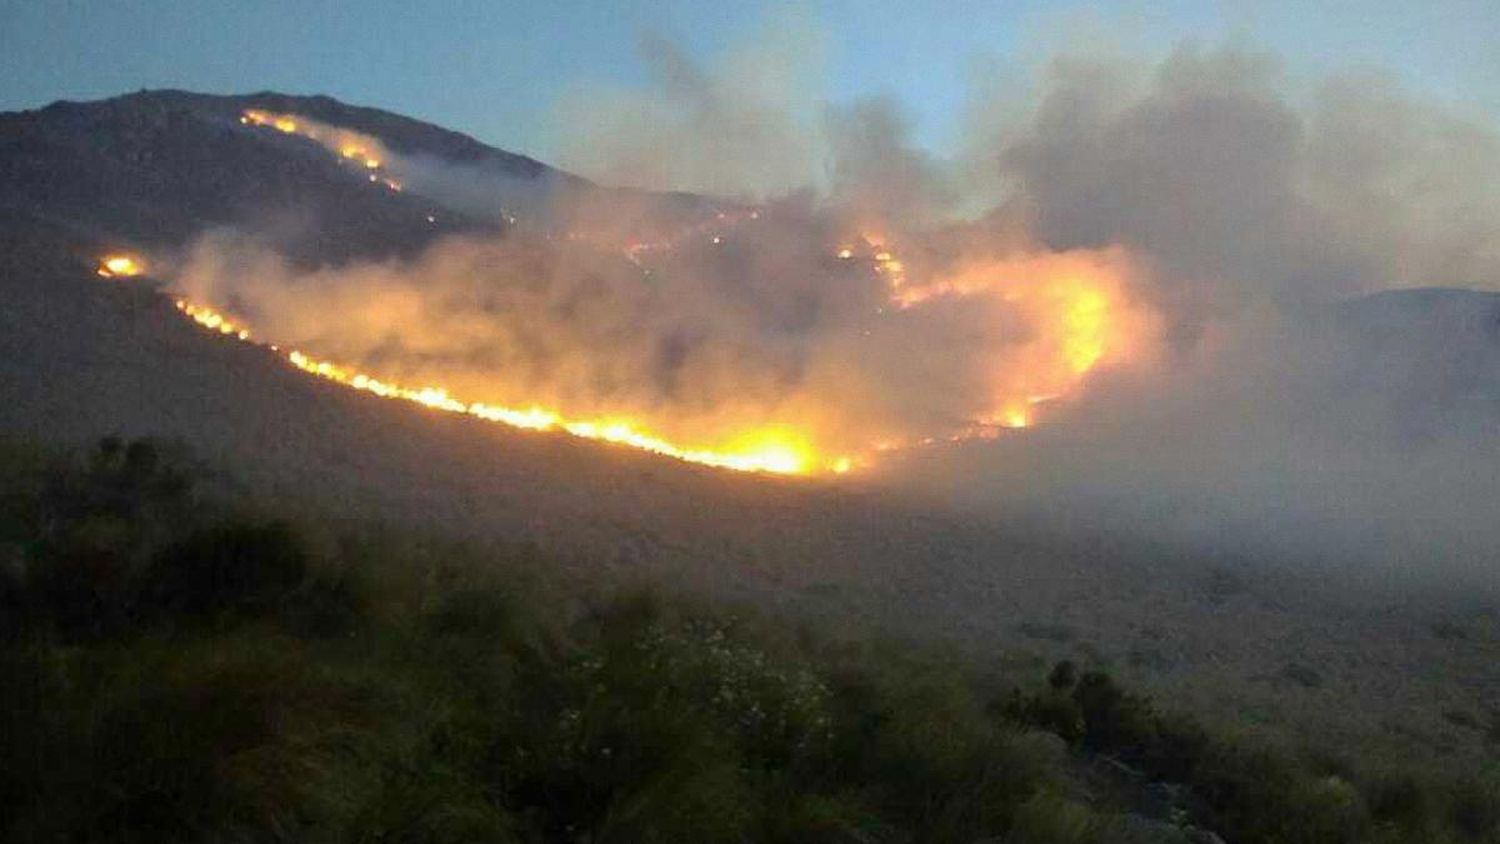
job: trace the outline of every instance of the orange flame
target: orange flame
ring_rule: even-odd
[[[372,395],[411,402],[436,410],[470,416],[523,429],[542,431],[561,431],[582,438],[618,444],[698,464],[737,471],[803,475],[818,471],[847,472],[854,463],[848,456],[821,463],[808,442],[789,427],[770,426],[733,436],[722,447],[714,448],[678,445],[652,434],[629,419],[576,420],[539,407],[513,408],[479,402],[467,402],[449,394],[446,389],[433,386],[415,388],[394,383],[327,361],[316,359],[299,350],[270,347],[281,359],[302,372]],[[250,341],[250,330],[217,310],[178,299],[174,304],[180,312],[208,331],[242,341]]]
[[[870,248],[875,271],[887,279],[891,305],[903,311],[943,299],[992,298],[1022,314],[1035,331],[1023,345],[1008,349],[1005,364],[996,366],[991,410],[947,440],[994,436],[996,429],[1023,429],[1035,425],[1042,406],[1076,394],[1087,375],[1105,360],[1128,361],[1144,356],[1156,331],[1155,316],[1128,296],[1129,283],[1138,270],[1124,249],[1026,253],[1003,258],[972,260],[948,272],[915,283],[908,278],[905,265],[880,236],[865,234],[861,238]],[[854,254],[848,247],[839,252],[841,258]]]
[[[100,260],[96,271],[99,276],[106,278],[127,278],[141,275],[144,271],[144,265],[140,260],[132,256],[120,254],[107,256]]]
[[[1131,361],[1145,354],[1155,333],[1154,314],[1130,301],[1128,286],[1133,269],[1129,256],[1120,249],[1032,254],[971,261],[943,275],[912,281],[888,246],[866,254],[889,280],[890,314],[953,298],[988,299],[992,306],[1021,313],[1029,330],[996,353],[987,410],[950,430],[908,434],[881,433],[875,441],[845,442],[830,449],[817,434],[819,423],[808,418],[805,425],[769,424],[729,431],[706,442],[686,443],[667,439],[642,420],[628,417],[572,418],[557,410],[536,406],[508,406],[458,398],[441,386],[406,386],[293,349],[269,348],[295,369],[355,390],[524,429],[563,432],[583,438],[613,443],[712,467],[782,474],[844,473],[870,465],[881,452],[948,441],[997,436],[1001,430],[1033,427],[1046,407],[1076,395],[1088,374],[1105,362]],[[176,308],[205,331],[251,343],[250,327],[211,307],[177,299]],[[139,275],[145,270],[142,260],[128,255],[108,255],[99,262],[98,275],[112,278]]]
[[[1034,254],[971,264],[935,285],[902,289],[895,297],[901,307],[913,307],[934,297],[996,296],[1026,315],[1036,331],[1016,353],[1012,363],[996,376],[992,413],[979,422],[1013,428],[1030,427],[1042,406],[1076,394],[1087,375],[1105,360],[1126,361],[1142,358],[1156,332],[1155,315],[1128,296],[1128,282],[1135,269],[1123,249]]]
[[[176,308],[196,323],[208,330],[222,334],[231,336],[243,341],[249,339],[250,333],[247,329],[226,318],[217,312],[207,308],[200,307],[179,299],[174,303]]]
[[[556,410],[535,406],[512,407],[459,399],[440,386],[407,387],[295,350],[272,349],[296,369],[355,390],[526,429],[561,431],[579,437],[619,444],[704,465],[735,470],[786,474],[843,473],[869,465],[881,452],[927,444],[999,436],[1003,430],[1028,428],[1040,424],[1050,408],[1079,394],[1088,376],[1103,364],[1133,361],[1148,353],[1156,328],[1153,314],[1128,295],[1137,267],[1124,249],[1039,252],[970,259],[938,272],[929,271],[925,254],[911,268],[898,253],[898,245],[877,233],[865,232],[834,252],[841,261],[856,262],[884,279],[885,300],[876,310],[882,319],[947,300],[964,299],[1020,319],[1027,329],[984,353],[994,355],[983,397],[969,406],[968,419],[925,431],[829,434],[814,417],[823,409],[814,405],[792,412],[803,425],[773,424],[706,435],[707,443],[684,444],[661,436],[671,420],[656,419],[656,425],[630,417],[573,419]],[[385,172],[385,151],[378,140],[295,116],[247,109],[240,122],[311,139],[364,173],[368,181],[398,192],[402,187]],[[757,209],[728,210],[663,236],[604,243],[639,265],[652,253],[669,251],[694,238],[720,245],[733,238],[732,227],[760,216]],[[178,300],[177,308],[206,330],[248,342],[250,330],[211,308]],[[141,265],[126,256],[111,256],[100,264],[101,277],[138,275]],[[843,441],[830,446],[820,435]],[[568,239],[595,240],[570,233]]]
[[[393,192],[400,192],[403,186],[383,172],[385,152],[379,142],[354,131],[325,125],[315,121],[288,114],[277,114],[256,109],[248,109],[241,113],[240,124],[269,127],[286,134],[294,134],[315,141],[342,160],[348,161],[369,172],[368,181],[382,185]]]

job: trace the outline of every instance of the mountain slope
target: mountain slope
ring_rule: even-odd
[[[1222,712],[1293,719],[1313,730],[1380,734],[1392,717],[1408,732],[1392,740],[1473,750],[1469,728],[1444,720],[1442,711],[1484,712],[1500,679],[1480,640],[1466,650],[1427,632],[1430,618],[1469,625],[1478,609],[1408,602],[1393,613],[1383,597],[1352,594],[1316,575],[1230,570],[1219,560],[1184,559],[1073,523],[1062,537],[1023,523],[963,522],[887,490],[736,476],[552,434],[528,433],[355,394],[291,370],[265,350],[208,335],[188,323],[148,286],[105,283],[92,274],[99,253],[119,245],[171,251],[208,227],[231,225],[256,231],[309,263],[414,253],[443,234],[498,230],[491,220],[448,212],[429,223],[432,200],[371,185],[311,142],[238,124],[242,108],[292,111],[371,132],[396,148],[494,167],[510,179],[538,178],[591,189],[586,183],[417,121],[319,98],[223,97],[157,92],[0,117],[0,397],[0,433],[74,444],[107,434],[177,436],[246,483],[289,503],[311,499],[345,515],[388,519],[472,536],[532,539],[587,566],[669,570],[693,586],[879,622],[905,632],[957,641],[982,652],[1001,645],[1046,659],[1068,656],[1109,664],[1189,703]],[[1284,683],[1286,667],[1307,664],[1324,678],[1316,687]]]
[[[86,104],[60,102],[35,111],[0,115],[0,217],[9,229],[33,227],[82,244],[122,244],[151,249],[178,247],[210,226],[233,226],[272,237],[294,254],[317,263],[414,252],[444,233],[494,227],[491,223],[445,212],[429,223],[435,205],[430,199],[397,193],[355,177],[313,142],[241,125],[238,116],[250,107],[296,110],[390,135],[392,145],[436,155],[453,155],[513,175],[536,180],[567,178],[532,160],[485,147],[469,138],[372,109],[353,109],[326,97],[301,98],[267,94],[243,97],[211,96],[168,91],[148,92]]]

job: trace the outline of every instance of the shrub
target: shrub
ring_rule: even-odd
[[[1090,749],[1123,752],[1137,756],[1154,733],[1154,715],[1144,699],[1126,693],[1106,674],[1091,670],[1080,677],[1072,694],[1084,724],[1084,742]]]
[[[229,611],[249,615],[263,614],[274,608],[302,583],[308,569],[308,555],[300,539],[287,523],[274,521],[263,523],[227,523],[198,531],[161,553],[151,564],[143,591],[142,607],[145,612],[192,616],[211,615]]]
[[[1409,773],[1397,773],[1384,776],[1373,782],[1368,788],[1370,813],[1375,821],[1412,831],[1425,829],[1431,813],[1430,798],[1422,783]]]
[[[675,693],[645,661],[590,655],[580,657],[562,678],[549,676],[522,679],[534,692],[519,702],[521,709],[497,745],[495,778],[527,817],[553,838],[611,841],[735,840],[743,836],[754,815],[736,749],[695,703]]]
[[[129,620],[135,592],[135,540],[133,526],[120,517],[107,514],[94,514],[76,520],[50,542],[27,569],[25,601],[31,623],[50,626],[68,638],[102,636],[119,631]]]
[[[1449,803],[1448,818],[1453,827],[1472,840],[1488,840],[1500,833],[1500,789],[1477,779],[1463,779],[1452,786]]]
[[[1009,833],[1003,840],[1008,844],[1085,844],[1098,841],[1101,830],[1100,820],[1088,807],[1051,793],[1043,793],[1026,802],[1020,809]]]
[[[1055,664],[1048,676],[1048,685],[1055,692],[1061,693],[1066,692],[1074,687],[1078,679],[1076,665],[1071,660],[1064,660]]]
[[[886,642],[829,644],[710,606],[645,590],[601,599],[584,615],[518,575],[514,562],[395,532],[352,531],[312,552],[306,535],[281,522],[187,511],[170,455],[154,447],[106,441],[86,466],[59,471],[55,485],[15,486],[0,516],[0,612],[16,606],[12,638],[0,642],[0,760],[0,838],[19,840],[249,840],[572,841],[1090,842],[1182,839],[1187,819],[1239,843],[1495,841],[1500,814],[1494,782],[1466,779],[1439,787],[1410,772],[1361,777],[1357,756],[1292,754],[1210,732],[1192,720],[1162,714],[1104,674],[1061,662],[1024,693],[954,656]],[[1147,781],[1165,793],[1162,821],[1130,814]],[[1130,768],[1087,764],[1099,753],[1121,756]]]

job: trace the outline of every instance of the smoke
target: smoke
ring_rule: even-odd
[[[1500,535],[1485,512],[1500,490],[1500,300],[1453,290],[1368,297],[1369,293],[1432,286],[1500,290],[1499,134],[1490,119],[1405,93],[1389,77],[1349,72],[1301,89],[1287,82],[1275,57],[1242,49],[1184,46],[1144,73],[1130,63],[1064,58],[1051,63],[1026,111],[989,121],[1010,131],[978,143],[1010,189],[1000,214],[1017,214],[1046,248],[1073,249],[1118,245],[1151,258],[1155,271],[1140,292],[1162,315],[1174,353],[1146,378],[1099,378],[1065,418],[1016,440],[908,466],[918,478],[969,506],[1025,511],[1068,523],[1186,540],[1205,550],[1339,563],[1378,563],[1392,578],[1461,573],[1494,584],[1490,553]]]
[[[768,438],[796,444],[819,469],[845,459],[878,467],[871,477],[979,512],[1012,512],[1177,537],[1208,546],[1326,558],[1346,556],[1430,568],[1438,556],[1472,573],[1500,535],[1483,512],[1500,492],[1500,310],[1483,294],[1361,295],[1435,285],[1500,290],[1500,133],[1487,117],[1421,98],[1369,72],[1294,84],[1274,56],[1240,47],[1182,46],[1157,62],[1072,55],[1053,57],[1021,88],[978,79],[957,154],[946,159],[916,145],[899,103],[883,98],[830,106],[815,83],[819,39],[794,26],[705,70],[660,37],[642,43],[654,81],[648,90],[576,90],[561,106],[564,162],[609,185],[702,192],[717,199],[542,182],[525,185],[440,162],[387,157],[411,190],[458,209],[525,207],[546,223],[499,236],[447,239],[414,260],[299,272],[253,236],[216,231],[197,243],[178,280],[188,296],[223,306],[264,335],[405,383],[441,385],[471,401],[555,409],[570,417],[626,421],[686,446],[730,451]]]
[[[300,272],[262,242],[230,231],[211,234],[197,242],[176,281],[191,300],[212,303],[254,327],[256,334],[409,385],[440,385],[468,401],[554,410],[570,418],[626,421],[670,442],[730,452],[772,434],[818,456],[811,469],[918,440],[952,437],[1031,413],[1030,402],[1058,397],[1126,327],[1144,332],[1148,315],[1134,312],[1126,290],[1137,267],[1120,251],[1017,254],[1002,259],[959,252],[924,256],[924,261],[953,267],[941,275],[953,288],[909,281],[896,292],[874,245],[846,240],[836,219],[796,198],[724,219],[655,250],[529,235],[442,241],[415,260]],[[1113,309],[1119,325],[1098,324],[1098,309]]]
[[[703,69],[669,39],[653,33],[642,36],[640,49],[654,84],[649,90],[577,89],[560,104],[560,165],[612,185],[758,198],[782,195],[806,186],[817,177],[819,145],[815,124],[820,102],[815,81],[821,78],[822,39],[812,29],[793,21],[782,21],[730,53],[717,68]]]
[[[910,130],[897,104],[886,98],[875,98],[840,108],[831,108],[825,113],[824,128],[828,143],[829,204],[862,225],[887,230],[898,228],[929,229],[949,215],[959,194],[941,164],[909,142]]]
[[[1492,553],[1500,534],[1491,515],[1500,487],[1500,296],[1455,290],[1397,292],[1297,314],[1263,312],[1206,330],[1192,351],[1168,367],[1100,380],[1066,416],[1021,436],[974,448],[920,451],[885,467],[893,482],[922,489],[968,512],[1021,514],[1066,531],[1101,532],[1182,544],[1200,553],[1238,561],[1282,561],[1355,569],[1393,585],[1441,578],[1496,588]]]
[[[1438,283],[1493,287],[1500,283],[1496,253],[1500,211],[1490,189],[1500,172],[1500,137],[1492,126],[1402,94],[1393,82],[1368,75],[1330,78],[1310,91],[1293,91],[1270,56],[1232,48],[1209,50],[1184,46],[1155,67],[1144,81],[1130,79],[1129,68],[1059,60],[1049,71],[1028,128],[1017,138],[995,140],[997,163],[1012,180],[1040,239],[1059,249],[1122,243],[1150,252],[1193,295],[1211,302],[1270,299],[1282,304],[1302,304],[1335,295]]]

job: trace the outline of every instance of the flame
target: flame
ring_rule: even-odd
[[[462,400],[437,386],[411,387],[374,377],[345,366],[317,359],[297,349],[283,350],[274,345],[267,347],[291,366],[303,372],[371,395],[415,403],[439,411],[472,416],[483,420],[535,431],[562,431],[577,437],[622,445],[702,465],[747,472],[804,475],[819,471],[846,473],[855,464],[851,457],[838,457],[822,462],[806,440],[789,426],[771,425],[734,436],[718,448],[680,445],[656,436],[632,419],[575,420],[540,407],[514,408]],[[176,309],[207,331],[241,341],[250,341],[249,328],[215,309],[179,299],[174,302]]]
[[[1019,312],[1033,329],[1033,336],[1020,347],[1009,349],[1005,362],[996,365],[991,410],[947,437],[918,439],[916,443],[995,437],[997,429],[1024,429],[1036,425],[1041,407],[1077,394],[1088,374],[1105,361],[1129,361],[1144,356],[1156,331],[1154,315],[1127,295],[1131,279],[1138,270],[1123,248],[1016,254],[1002,258],[970,260],[947,272],[913,282],[908,276],[906,266],[885,238],[868,232],[861,235],[875,272],[886,278],[890,305],[897,311],[916,309],[941,300],[985,298],[1002,302],[1006,308]],[[885,451],[913,443],[885,441],[874,450]],[[846,246],[837,253],[841,259],[856,253]]]
[[[1130,257],[1121,249],[1026,254],[968,261],[945,273],[909,279],[891,246],[862,253],[889,282],[882,320],[952,298],[975,299],[975,306],[995,308],[997,314],[1019,314],[1027,330],[995,347],[989,395],[980,413],[947,429],[902,432],[886,430],[860,435],[858,420],[835,436],[825,424],[838,418],[813,405],[797,405],[790,420],[774,424],[724,422],[728,431],[690,434],[704,438],[694,443],[667,437],[646,419],[618,415],[576,419],[559,410],[535,405],[508,406],[456,396],[443,386],[403,384],[293,348],[267,347],[295,369],[357,391],[528,430],[564,432],[578,437],[618,444],[703,465],[742,471],[797,475],[850,472],[870,465],[882,452],[974,438],[989,438],[1038,425],[1050,406],[1078,395],[1088,375],[1102,364],[1136,360],[1147,350],[1155,333],[1154,314],[1132,302],[1128,292],[1133,269]],[[246,342],[251,342],[251,327],[209,306],[177,298],[175,308],[207,332]],[[130,255],[108,255],[99,261],[99,275],[114,278],[142,274],[145,263]]]
[[[1025,315],[1035,331],[1013,354],[1009,364],[996,374],[992,413],[979,422],[1009,428],[1026,428],[1035,425],[1038,411],[1046,405],[1076,394],[1088,375],[1105,361],[1129,361],[1145,357],[1156,334],[1155,314],[1129,297],[1129,283],[1137,269],[1123,249],[1041,253],[972,263],[931,285],[907,287],[893,293],[899,307],[912,308],[941,297],[997,297],[1009,307]]]
[[[294,115],[272,113],[256,109],[248,109],[241,113],[240,124],[272,128],[285,134],[293,134],[315,141],[342,160],[350,162],[368,172],[368,181],[381,185],[394,192],[402,191],[402,185],[384,172],[386,155],[383,146],[377,141],[354,131],[326,125]]]
[[[232,336],[241,341],[249,340],[250,332],[245,328],[217,312],[207,308],[200,307],[180,299],[175,301],[175,307],[196,323],[208,330],[222,334]]]
[[[864,232],[859,238],[867,249],[876,272],[886,278],[889,287],[895,291],[907,285],[906,265],[896,255],[884,236],[871,232]],[[839,251],[838,256],[842,259],[853,258],[856,250],[846,247]]]
[[[978,391],[966,390],[960,410],[918,430],[893,430],[902,424],[839,417],[839,411],[811,401],[775,410],[782,423],[744,426],[744,417],[717,417],[708,425],[660,416],[657,409],[641,410],[637,417],[570,418],[561,410],[531,405],[506,406],[456,397],[442,386],[406,386],[295,350],[272,349],[297,370],[363,392],[524,429],[565,432],[578,437],[614,443],[713,467],[780,474],[845,473],[870,465],[882,452],[959,440],[994,437],[1043,424],[1056,408],[1079,395],[1090,375],[1103,366],[1136,361],[1148,354],[1156,333],[1154,315],[1129,295],[1137,269],[1131,255],[1119,248],[945,258],[935,269],[934,249],[917,252],[911,265],[900,254],[910,243],[876,231],[850,229],[846,241],[830,250],[853,271],[870,272],[879,278],[871,321],[913,318],[908,312],[962,299],[1006,326],[985,339],[977,364],[984,377]],[[717,211],[670,232],[597,234],[567,232],[566,239],[616,251],[651,275],[657,256],[688,244],[736,244],[753,240],[735,227],[760,218],[760,210],[744,207]],[[396,192],[403,188],[386,170],[390,157],[377,139],[291,115],[246,110],[240,122],[312,139],[374,184]],[[249,328],[210,308],[181,301],[177,308],[206,330],[248,341]],[[535,400],[535,393],[503,396],[518,403]],[[491,386],[472,382],[460,389],[486,393]],[[135,275],[116,271],[105,260],[99,275]],[[454,384],[452,372],[428,376]],[[613,412],[607,406],[588,409],[588,414]]]
[[[515,427],[536,431],[561,430],[577,437],[620,444],[693,463],[741,471],[804,475],[821,468],[810,446],[789,429],[774,425],[742,434],[718,449],[677,445],[648,432],[631,419],[571,420],[556,412],[538,407],[514,408],[458,399],[439,386],[412,388],[382,380],[330,362],[316,359],[296,349],[285,353],[286,361],[301,371],[374,395],[413,402],[433,409],[470,416]],[[850,465],[848,458],[837,458],[827,467],[831,472]]]
[[[120,254],[107,256],[100,260],[96,271],[99,276],[106,278],[127,278],[141,275],[144,271],[144,264],[134,256]]]
[[[344,143],[338,147],[337,152],[341,158],[357,161],[366,168],[372,170],[381,168],[381,160],[366,150],[363,146],[353,143]]]

